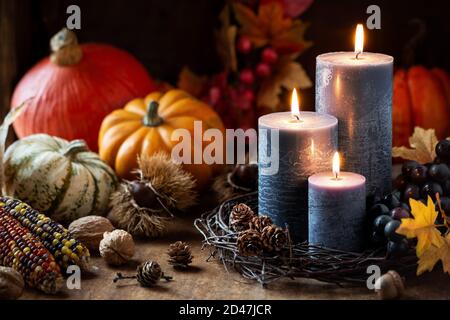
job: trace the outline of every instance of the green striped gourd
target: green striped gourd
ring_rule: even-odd
[[[27,203],[37,210],[45,213],[58,222],[67,223],[84,216],[91,215],[100,215],[107,212],[110,194],[114,191],[117,179],[112,169],[100,159],[97,154],[89,151],[86,144],[83,140],[75,140],[71,142],[57,137],[53,137],[45,134],[36,134],[24,138],[13,143],[7,150],[5,154],[5,193]]]

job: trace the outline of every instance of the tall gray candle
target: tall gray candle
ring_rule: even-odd
[[[309,195],[308,199],[309,207],[309,243],[343,251],[358,252],[363,250],[365,206],[366,195],[365,186],[365,178],[359,174],[347,172],[339,172],[338,156],[336,152],[333,162],[333,172],[330,171],[316,174],[309,178]]]
[[[333,115],[339,119],[338,137],[339,150],[346,156],[343,166],[343,170],[359,173],[367,178],[367,193],[387,194],[391,189],[392,101],[393,58],[387,55],[362,52],[362,47],[355,52],[341,52],[324,54],[317,57],[316,76],[316,111]]]
[[[320,114],[312,112],[281,112],[266,115],[259,118],[259,148],[258,152],[259,174],[259,214],[270,216],[276,225],[283,227],[287,224],[292,238],[295,242],[305,241],[308,237],[308,185],[307,180],[310,175],[326,170],[329,166],[329,161],[337,146],[337,120],[334,116]]]

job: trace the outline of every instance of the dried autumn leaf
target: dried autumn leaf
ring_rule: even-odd
[[[412,199],[410,199],[411,212],[414,218],[410,218],[402,219],[400,227],[396,231],[397,233],[405,236],[408,238],[416,238],[417,236],[418,242],[416,248],[417,257],[421,257],[423,253],[433,245],[439,248],[442,244],[442,238],[441,234],[434,224],[438,215],[431,197],[428,197],[427,207],[422,202]]]
[[[230,24],[230,10],[229,5],[226,5],[222,11],[219,17],[221,24],[221,28],[215,32],[217,50],[226,71],[230,70],[234,72],[237,71],[237,60],[236,53],[235,44],[237,33],[237,27]]]
[[[280,100],[279,96],[283,88],[290,90],[294,88],[306,89],[311,87],[312,83],[302,66],[298,63],[286,58],[279,63],[274,69],[276,72],[262,83],[257,95],[257,103],[258,107],[267,107],[274,110],[278,107]]]
[[[257,15],[248,7],[236,1],[233,6],[235,16],[241,27],[241,32],[250,39],[255,47],[261,47],[266,45],[270,45],[276,49],[285,52],[289,52],[302,51],[311,45],[311,42],[305,41],[304,36],[307,25],[299,20],[294,20],[284,15],[284,11],[282,5],[276,2],[263,3],[259,7]]]
[[[426,250],[419,259],[418,263],[417,276],[427,271],[432,271],[437,262],[441,259],[442,263],[444,272],[449,273],[450,275],[450,233],[444,238],[442,238],[442,245],[439,247],[433,246]]]
[[[407,160],[413,160],[418,162],[422,164],[433,162],[436,156],[435,147],[438,142],[434,129],[430,129],[426,130],[419,127],[415,127],[413,135],[409,139],[410,149],[404,146],[400,147],[394,147],[392,150],[392,157],[400,157]]]
[[[184,67],[180,73],[178,82],[177,87],[187,92],[196,97],[200,95],[206,83],[207,79],[205,76],[198,76],[187,67]]]

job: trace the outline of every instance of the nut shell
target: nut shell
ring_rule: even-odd
[[[375,285],[377,289],[375,290],[377,293],[379,298],[383,300],[389,300],[396,299],[400,298],[403,294],[405,289],[403,280],[399,274],[395,271],[391,270],[381,276],[377,281]]]
[[[118,266],[122,265],[126,263],[131,260],[135,252],[135,245],[132,236],[127,232],[123,230],[118,229],[111,232],[105,232],[102,240],[101,240],[99,248],[100,254],[105,260],[108,264]]]
[[[80,241],[90,250],[98,252],[99,250],[99,246],[105,232],[110,232],[114,230],[114,228],[110,221],[107,218],[99,216],[87,216],[76,220],[72,222],[69,226],[68,230],[74,237]]]
[[[15,300],[19,298],[22,294],[24,287],[24,281],[20,273],[15,270],[11,268],[5,267],[0,267],[0,300]]]

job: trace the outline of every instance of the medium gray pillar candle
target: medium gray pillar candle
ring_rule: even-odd
[[[334,116],[320,114],[313,112],[300,112],[298,121],[294,119],[290,112],[281,112],[266,115],[259,118],[259,146],[258,153],[259,175],[258,195],[259,201],[259,214],[270,216],[276,225],[283,227],[288,224],[292,240],[296,242],[306,241],[308,237],[308,177],[315,173],[328,169],[332,157],[337,147],[337,120]]]
[[[318,245],[329,248],[352,252],[359,252],[363,250],[364,240],[365,198],[366,200],[365,178],[358,174],[346,172],[342,172],[337,179],[330,170],[329,172],[321,173],[314,175],[309,178],[309,195],[308,199],[309,207],[309,243]]]
[[[367,193],[375,193],[381,195],[389,193],[391,189],[392,105],[392,92],[393,60],[392,56],[374,53],[361,53],[356,60],[356,54],[352,52],[326,53],[317,57],[316,76],[316,111],[329,114],[337,117],[339,122],[338,137],[339,150],[345,155],[344,170],[361,174],[367,178]]]

